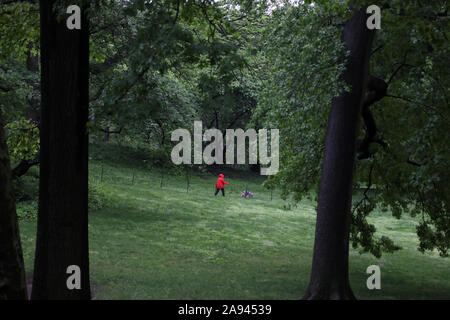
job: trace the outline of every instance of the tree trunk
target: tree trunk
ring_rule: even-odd
[[[26,53],[27,56],[26,61],[26,66],[28,71],[35,72],[35,73],[39,72],[39,56],[37,55],[33,55],[31,51],[35,48],[35,49],[39,50],[38,49],[32,42],[29,42],[27,47],[28,49]]]
[[[370,52],[375,31],[367,30],[366,23],[367,16],[364,9],[355,10],[352,18],[346,22],[343,32],[343,40],[350,55],[346,64],[346,69],[340,78],[352,87],[350,92],[345,92],[340,96],[333,99],[331,107],[326,135],[322,172],[319,190],[315,239],[311,274],[309,286],[303,299],[355,299],[350,286],[348,273],[349,229],[353,178],[356,149],[356,143],[361,115],[361,107],[368,76]]]
[[[85,14],[87,8],[82,8],[81,30],[68,30],[65,19],[69,16],[64,12],[63,17],[58,19],[52,8],[56,0],[40,2],[41,38],[41,94],[42,98],[41,131],[41,152],[38,223],[33,284],[31,299],[90,299],[88,240],[88,138],[86,124],[88,117],[89,91],[89,45],[88,22]],[[71,274],[67,274],[67,268],[73,264],[81,269],[81,289],[68,289],[66,282]]]
[[[3,122],[0,114],[0,300],[6,299],[9,300],[24,300],[28,298],[27,294],[24,265],[15,204],[15,197],[12,183],[10,163],[3,126]]]
[[[110,129],[111,128],[107,127],[106,128],[104,131],[105,135],[104,133],[104,137],[103,141],[105,142],[109,142],[110,140]]]

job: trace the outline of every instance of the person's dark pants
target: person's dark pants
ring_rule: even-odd
[[[220,189],[222,191],[222,195],[225,196],[224,188],[219,188],[221,189],[217,188],[216,187],[215,197],[218,193]]]

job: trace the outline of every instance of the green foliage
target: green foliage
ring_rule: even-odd
[[[36,220],[37,216],[38,209],[39,183],[39,174],[37,168],[33,167],[28,171],[26,175],[22,176],[14,181],[14,187],[16,203],[16,210],[19,220]]]
[[[25,175],[15,180],[14,182],[15,198],[17,203],[21,202],[34,201],[36,202],[38,199],[38,191],[39,177],[36,172],[37,171],[34,167],[34,170],[30,169],[30,171]]]
[[[341,40],[342,25],[351,13],[347,4],[368,5],[371,1],[306,1],[300,5],[290,1],[260,1],[238,0],[208,1],[143,0],[117,1],[90,1],[90,31],[91,95],[89,127],[91,141],[102,140],[109,131],[111,143],[127,145],[127,153],[110,156],[108,146],[95,146],[97,153],[91,157],[112,164],[143,168],[157,167],[190,177],[190,172],[169,168],[170,135],[177,127],[191,128],[193,120],[202,120],[206,127],[228,128],[245,127],[280,129],[280,172],[266,181],[264,186],[270,190],[280,187],[284,198],[299,201],[304,197],[314,198],[320,175],[324,136],[331,99],[348,89],[339,79],[347,55]],[[391,240],[377,231],[369,215],[378,210],[389,212],[398,219],[406,212],[421,219],[417,229],[420,251],[436,250],[446,257],[450,243],[450,201],[449,104],[450,93],[448,64],[449,48],[448,3],[444,0],[430,2],[393,0],[382,2],[382,29],[377,32],[372,56],[370,72],[388,83],[388,95],[372,107],[379,135],[386,143],[386,148],[374,143],[369,146],[373,157],[358,162],[355,171],[351,237],[354,246],[376,255],[398,249]],[[39,57],[39,5],[24,0],[0,5],[0,107],[5,117],[10,153],[15,160],[32,159],[39,150],[38,126],[40,108],[39,73],[30,69],[29,62]],[[93,208],[101,208],[103,199],[102,186],[93,184],[90,193]],[[59,1],[55,8],[62,19],[69,1]],[[363,125],[359,137],[365,135]],[[25,195],[21,199],[36,199]],[[367,187],[371,192],[360,191]]]
[[[355,209],[352,213],[351,217],[350,232],[350,238],[353,248],[355,249],[361,246],[360,253],[369,252],[379,259],[384,251],[390,253],[401,249],[401,247],[395,244],[389,237],[383,236],[379,238],[375,237],[376,227],[368,222],[367,219],[368,214],[372,212],[376,207],[376,203],[372,198],[364,196],[355,207]]]
[[[34,105],[34,102],[39,102],[40,98],[39,85],[40,77],[39,73],[30,72],[23,63],[13,59],[9,59],[6,61],[0,62],[0,107],[5,120],[7,123],[12,121],[19,120],[26,116],[28,114],[39,112],[39,105]]]
[[[9,123],[5,126],[7,137],[7,142],[10,155],[12,159],[31,160],[35,158],[39,151],[39,130],[36,125],[29,120],[22,118],[20,119]]]
[[[0,63],[9,58],[13,57],[19,61],[25,62],[27,52],[31,49],[31,54],[35,55],[37,53],[36,48],[32,45],[30,49],[30,43],[36,43],[39,38],[39,32],[40,28],[39,19],[39,6],[37,1],[34,3],[26,1],[13,1],[9,4],[0,3]]]
[[[151,154],[149,158],[149,164],[156,167],[163,168],[164,168],[171,164],[170,156],[169,151],[163,148],[157,148],[151,152]]]
[[[450,139],[448,98],[450,94],[448,63],[449,49],[448,4],[444,1],[436,1],[425,4],[420,1],[390,1],[382,10],[382,29],[378,30],[371,58],[371,74],[383,79],[388,85],[388,95],[371,108],[377,125],[378,134],[387,144],[383,148],[376,144],[370,144],[371,158],[358,161],[354,182],[354,205],[352,213],[351,240],[354,246],[378,256],[384,251],[391,252],[399,248],[389,238],[377,236],[376,229],[368,220],[369,214],[379,208],[385,211],[390,211],[395,218],[400,218],[404,212],[423,217],[417,229],[420,251],[437,249],[442,256],[446,256],[450,247],[450,203],[449,176],[450,156],[448,145]],[[262,75],[266,81],[259,99],[259,105],[253,117],[254,123],[280,128],[280,171],[278,175],[269,179],[268,184],[280,184],[285,197],[292,193],[294,199],[299,200],[317,187],[323,150],[323,140],[331,98],[337,95],[344,88],[339,79],[345,57],[340,39],[343,23],[348,15],[346,2],[315,1],[315,6],[296,6],[285,5],[273,11],[270,24],[265,27],[260,51],[268,68]],[[361,195],[360,186],[372,188],[374,192]],[[360,138],[365,134],[363,125]]]
[[[420,241],[419,250],[423,251],[436,249],[443,256],[447,256],[450,244],[450,189],[448,181],[450,180],[450,153],[448,148],[450,111],[448,101],[450,94],[450,74],[448,70],[448,57],[450,53],[447,39],[450,33],[447,17],[443,13],[448,11],[448,5],[443,1],[430,2],[425,5],[420,1],[392,1],[389,8],[383,11],[383,29],[378,33],[374,47],[379,49],[371,59],[372,73],[381,76],[388,84],[388,96],[372,107],[379,134],[389,145],[385,148],[379,148],[371,161],[359,161],[357,171],[357,181],[364,184],[371,180],[376,187],[377,193],[373,200],[383,208],[389,209],[397,219],[404,213],[422,217],[416,232]],[[371,175],[369,167],[376,164]]]
[[[265,65],[260,75],[263,80],[263,88],[259,96],[257,108],[253,115],[253,122],[255,126],[280,129],[280,172],[271,179],[281,185],[285,197],[292,192],[295,200],[299,200],[317,185],[323,150],[323,141],[330,102],[344,87],[337,81],[343,67],[343,46],[340,40],[340,29],[338,25],[342,20],[338,17],[333,16],[333,12],[321,7],[297,6],[299,7],[285,6],[274,11],[262,35],[260,47]]]
[[[24,202],[19,202],[16,207],[17,216],[19,220],[36,220],[37,218],[38,206],[37,201],[26,201]]]
[[[89,184],[88,201],[88,205],[89,211],[93,211],[102,209],[108,206],[109,201],[110,203],[111,198],[108,193],[105,189],[103,184],[98,182],[91,179],[90,178]]]

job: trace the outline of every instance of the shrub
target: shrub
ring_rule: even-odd
[[[37,201],[24,201],[22,202],[18,202],[16,208],[17,215],[19,220],[33,220],[37,219],[37,215],[38,207]]]
[[[103,184],[97,183],[93,183],[91,180],[89,183],[88,202],[88,206],[89,210],[99,210],[107,206],[109,199],[108,194],[105,190]],[[19,220],[33,220],[37,219],[38,203],[36,196],[36,200],[27,200],[30,198],[21,196],[19,201],[16,202],[16,209],[17,215]],[[19,192],[21,195],[26,193]]]
[[[11,158],[15,159],[19,159],[30,160],[34,158],[39,151],[39,130],[35,122],[22,118],[21,119],[8,123],[5,127],[7,134],[7,143]]]
[[[17,202],[28,201],[37,201],[38,197],[39,179],[34,176],[26,175],[19,178],[14,181],[14,185],[15,197]]]
[[[108,204],[109,198],[108,193],[105,189],[103,184],[90,180],[89,182],[88,203],[88,207],[90,211],[93,210],[99,210],[103,208]]]

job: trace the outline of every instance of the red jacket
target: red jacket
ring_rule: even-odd
[[[221,189],[224,188],[224,184],[228,184],[228,183],[224,181],[224,175],[222,174],[220,174],[218,179],[217,182],[216,187],[217,189]]]

